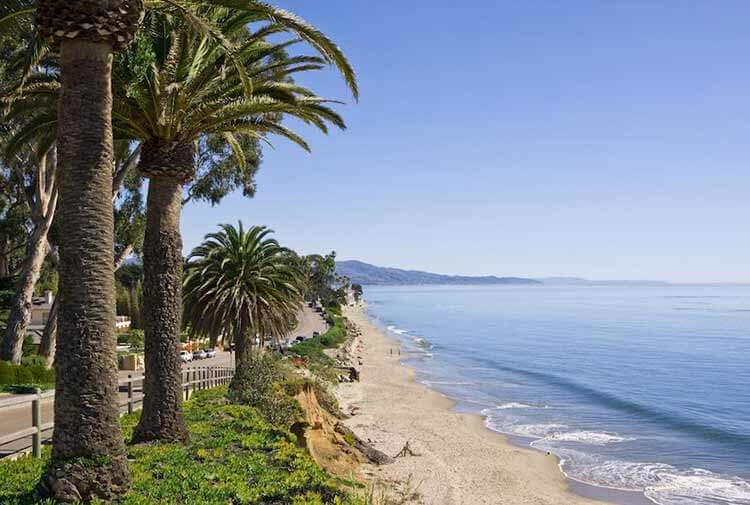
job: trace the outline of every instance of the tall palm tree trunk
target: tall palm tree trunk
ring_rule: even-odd
[[[55,423],[51,458],[40,491],[62,501],[89,500],[96,497],[107,500],[126,490],[129,484],[129,472],[119,421],[115,323],[115,288],[112,255],[113,245],[113,217],[111,199],[113,153],[111,119],[112,94],[111,87],[112,45],[109,41],[93,42],[81,38],[61,42],[60,53],[62,86],[59,110],[59,147],[62,176],[61,194],[60,295],[61,302],[58,321],[61,337],[58,343],[55,364],[57,380],[54,410]]]
[[[28,243],[26,257],[22,266],[5,333],[0,348],[0,359],[17,364],[21,363],[23,341],[26,336],[29,323],[31,319],[33,293],[37,282],[40,276],[43,264],[48,252],[47,236],[52,220],[48,219],[41,223],[34,231]]]
[[[143,316],[145,343],[145,376],[143,412],[133,435],[133,442],[157,440],[185,442],[188,436],[182,409],[181,363],[179,355],[179,339],[182,310],[181,296],[183,267],[182,240],[179,227],[182,204],[182,185],[179,179],[163,176],[155,176],[150,179],[147,203],[146,225],[143,256],[144,261]]]
[[[237,330],[237,335],[234,336],[235,352],[235,373],[230,383],[229,388],[230,392],[234,392],[241,393],[243,390],[243,386],[247,372],[247,366],[250,360],[250,354],[252,351],[252,346],[249,340],[244,329]]]
[[[38,352],[38,355],[46,358],[47,362],[47,367],[51,367],[54,363],[57,334],[57,319],[59,311],[59,303],[60,297],[56,296],[50,310],[48,319],[43,331]],[[114,270],[115,272],[124,264],[125,260],[133,251],[133,247],[129,244],[114,258]],[[50,255],[53,259],[56,269],[59,264],[59,259],[56,259],[56,251],[53,247],[53,251]]]

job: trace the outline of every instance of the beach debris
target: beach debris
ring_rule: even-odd
[[[372,463],[379,466],[393,463],[394,459],[381,451],[376,449],[356,435],[351,429],[341,423],[337,423],[334,430],[342,435],[359,451]]]
[[[416,453],[412,450],[410,446],[409,441],[407,441],[401,450],[398,454],[394,456],[394,459],[397,458],[409,456],[421,456],[421,454]]]
[[[360,373],[355,367],[351,366],[339,366],[336,368],[340,370],[344,370],[348,373],[347,375],[339,374],[339,382],[359,382],[360,378]]]

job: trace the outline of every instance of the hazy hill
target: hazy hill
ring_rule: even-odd
[[[413,270],[406,270],[394,268],[381,267],[354,260],[336,262],[336,272],[340,275],[344,275],[350,278],[352,283],[356,283],[364,285],[398,285],[447,284],[505,284],[528,285],[542,284],[539,280],[525,278],[486,276],[459,276],[445,275]]]

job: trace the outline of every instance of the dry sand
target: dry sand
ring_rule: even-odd
[[[378,330],[367,317],[362,306],[345,308],[345,314],[363,332],[352,347],[355,356],[361,357],[361,382],[341,385],[337,392],[343,411],[356,413],[344,423],[362,438],[371,442],[374,447],[394,457],[407,443],[416,455],[399,457],[394,464],[363,469],[366,477],[400,488],[404,493],[415,490],[418,496],[413,502],[434,505],[480,504],[591,505],[604,503],[579,497],[569,490],[569,483],[560,472],[556,457],[510,445],[504,437],[487,429],[480,416],[454,413],[450,399],[414,381],[414,370],[400,363],[398,343]]]

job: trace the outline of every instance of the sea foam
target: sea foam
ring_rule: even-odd
[[[496,410],[501,410],[524,409],[546,409],[550,407],[546,405],[532,405],[519,402],[510,402],[508,403],[500,404],[495,407]]]
[[[588,484],[616,489],[634,491],[642,491],[647,498],[659,505],[714,505],[719,504],[750,505],[750,483],[738,477],[723,475],[699,469],[680,470],[668,464],[611,460],[603,461],[589,455],[576,451],[559,450],[554,453],[561,458],[561,469],[569,478]]]
[[[539,444],[546,442],[556,441],[561,442],[576,442],[584,444],[599,445],[603,445],[622,442],[635,439],[620,436],[612,433],[591,431],[576,431],[574,432],[559,432],[548,435],[542,439],[533,443],[532,445]]]
[[[391,332],[399,335],[403,335],[408,333],[408,330],[401,329],[394,325],[387,325],[387,330]]]

